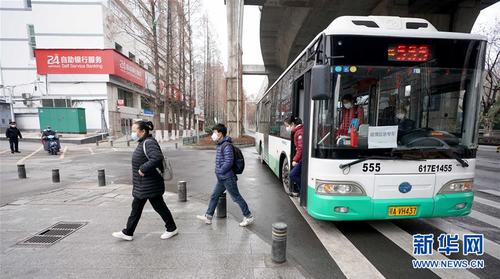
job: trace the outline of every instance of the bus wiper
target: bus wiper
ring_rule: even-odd
[[[447,147],[442,148],[430,147],[414,147],[410,148],[405,148],[401,149],[399,148],[392,151],[419,151],[423,153],[424,152],[430,152],[435,151],[445,155],[449,158],[457,160],[461,165],[461,166],[465,168],[469,166],[469,164],[464,160],[454,151],[451,148]]]
[[[360,158],[351,162],[344,164],[339,165],[339,168],[343,170],[346,168],[350,167],[359,163],[363,162],[367,160],[421,160],[423,159],[413,158],[405,159],[400,157],[384,156],[369,156],[361,158]]]

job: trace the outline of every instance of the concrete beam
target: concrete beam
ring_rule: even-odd
[[[260,33],[261,47],[264,64],[269,75],[270,84],[273,81],[272,76],[277,78],[282,72],[273,72],[278,69],[285,69],[296,57],[310,41],[334,19],[343,15],[358,15],[362,16],[373,15],[382,15],[426,18],[440,31],[465,32],[470,32],[471,28],[481,9],[498,2],[494,0],[370,0],[356,1],[334,0],[245,0],[245,4],[262,6]]]
[[[269,73],[266,69],[264,65],[243,65],[243,75],[268,75]]]

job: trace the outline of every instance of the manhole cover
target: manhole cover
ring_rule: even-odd
[[[17,243],[17,245],[29,245],[41,247],[49,246],[57,242],[81,228],[87,224],[87,222],[59,222],[54,225],[41,231],[33,236],[29,237],[21,242]]]

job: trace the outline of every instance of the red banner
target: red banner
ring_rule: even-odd
[[[145,83],[145,70],[141,67],[119,53],[111,49],[103,50],[73,49],[36,49],[37,73],[42,75],[51,74],[109,74],[117,76],[141,86],[144,87]]]

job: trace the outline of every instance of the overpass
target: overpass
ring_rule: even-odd
[[[268,73],[270,85],[319,32],[324,29],[336,18],[343,15],[389,15],[405,17],[417,17],[427,19],[440,31],[466,32],[470,31],[481,9],[498,2],[494,0],[401,0],[272,0],[244,0],[245,5],[257,5],[262,6],[260,33],[261,49],[265,67],[264,73]]]

